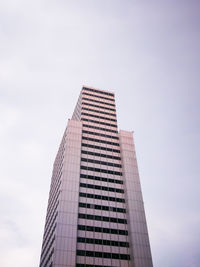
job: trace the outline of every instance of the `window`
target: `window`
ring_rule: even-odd
[[[83,97],[82,96],[82,100],[91,101],[92,102],[99,103],[105,105],[111,106],[115,107],[115,104],[113,104],[106,102],[101,101],[92,99],[91,98]]]
[[[80,168],[84,170],[94,171],[95,172],[106,173],[116,175],[122,176],[122,172],[113,171],[109,170],[96,168],[85,166],[81,166]]]
[[[83,124],[83,127],[88,127],[89,128],[96,129],[100,130],[114,133],[119,133],[115,130],[114,130],[103,128],[96,126],[91,125]]]
[[[119,137],[117,136],[113,136],[99,133],[95,132],[94,132],[83,130],[82,133],[84,133],[94,135],[105,137],[114,139],[119,140]]]
[[[120,193],[124,193],[124,190],[123,189],[113,188],[102,186],[90,184],[82,183],[80,183],[80,187],[95,189],[100,190],[115,192]]]
[[[92,119],[81,118],[82,121],[86,121],[90,122],[104,125],[112,127],[117,128],[117,125],[116,124],[112,124],[99,121],[91,120]]]
[[[130,255],[126,254],[111,253],[105,252],[93,251],[77,250],[77,255],[80,256],[85,256],[85,255],[89,257],[94,257],[105,258],[109,258],[125,260],[130,260]]]
[[[104,228],[91,226],[79,225],[78,226],[78,230],[88,231],[97,232],[101,232],[120,235],[126,235],[126,236],[128,235],[128,231],[126,230],[113,229],[109,228]]]
[[[103,200],[116,202],[125,203],[125,199],[113,197],[103,195],[99,195],[87,193],[80,192],[79,195],[81,197],[92,198],[97,199],[101,199]]]
[[[108,151],[118,153],[120,153],[120,150],[110,148],[106,147],[103,147],[95,145],[82,143],[83,148],[84,147],[87,147],[96,149]]]
[[[114,94],[109,92],[102,91],[91,88],[83,87],[83,90],[94,92],[105,95],[108,95],[114,97]]]
[[[92,209],[92,208],[95,209],[99,210],[110,211],[122,213],[126,213],[126,210],[122,208],[112,207],[100,205],[94,205],[92,204],[79,202],[79,207],[82,207]]]
[[[119,164],[108,162],[96,160],[85,158],[81,158],[82,163],[83,162],[87,162],[97,164],[103,165],[116,167],[121,168],[122,167],[121,164]]]

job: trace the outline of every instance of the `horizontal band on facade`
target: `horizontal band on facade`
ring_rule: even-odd
[[[115,146],[119,146],[119,143],[108,141],[103,140],[94,138],[86,137],[87,136],[82,136],[82,140],[86,140],[99,143],[112,145]]]
[[[48,254],[47,250],[48,252],[53,243],[54,238],[55,240],[55,234],[54,236],[56,227],[57,224],[55,224],[53,228],[52,230],[51,228],[51,230],[48,235],[47,234],[48,239],[45,239],[42,245],[42,247],[41,260],[42,260],[44,256],[44,252],[46,256],[47,252]],[[53,240],[52,238],[53,235]]]
[[[43,266],[44,261],[46,260],[45,264],[44,265],[44,266],[48,266],[48,264],[51,259],[54,252],[54,248],[53,247],[51,251],[49,254],[49,250],[45,258],[41,261],[39,266],[41,266],[39,267]],[[48,259],[47,257],[48,255]]]
[[[110,108],[103,106],[101,106],[89,103],[85,102],[82,102],[82,105],[89,105],[87,106],[92,107],[90,106],[98,108],[105,110],[104,109],[116,112],[116,109]]]
[[[46,247],[41,249],[43,249],[43,253],[41,255],[41,263],[43,263],[43,262],[46,258],[49,252],[49,251],[51,248],[55,240],[55,234],[53,233],[54,234],[52,239],[52,235],[50,240],[51,242],[46,245],[48,246],[44,246]],[[45,251],[45,255],[44,253]]]
[[[127,220],[125,219],[110,217],[95,215],[91,214],[87,214],[79,213],[78,216],[78,218],[82,219],[93,220],[98,221],[102,221],[116,223],[123,224],[127,224]]]
[[[80,256],[92,257],[107,258],[115,259],[126,260],[130,260],[130,255],[128,254],[109,253],[107,252],[89,251],[83,250],[77,250],[77,255]]]
[[[121,160],[121,158],[120,157],[107,154],[98,153],[94,152],[81,150],[81,154],[90,155],[100,157],[107,158],[115,160]]]
[[[86,97],[82,97],[82,100],[85,100],[91,102],[89,101],[93,102],[105,105],[115,107],[115,104],[110,103],[106,102],[100,101]]]
[[[117,128],[117,125],[115,124],[107,123],[99,121],[91,120],[92,119],[81,118],[81,121],[85,121],[94,123],[103,125],[108,126],[115,128]]]
[[[76,264],[76,267],[110,267],[110,265],[97,265],[91,264],[93,265],[87,264]]]
[[[82,110],[90,111],[95,113],[102,114],[110,116],[114,116],[112,117],[116,118],[116,114],[110,113],[103,111],[93,109],[84,107],[85,106],[82,106]]]
[[[106,211],[109,211],[121,213],[126,213],[126,210],[124,208],[120,208],[107,206],[94,204],[86,203],[79,202],[79,207],[90,209],[94,209]]]
[[[109,174],[122,176],[122,172],[114,171],[103,169],[95,168],[81,165],[80,168],[84,170],[87,170],[95,172],[105,173]]]
[[[104,115],[104,117],[92,114],[83,112],[81,112],[81,117],[83,115],[84,117],[84,115],[89,117],[93,117],[96,118],[110,121],[117,122],[117,120],[116,119],[112,119],[108,117],[105,117]]]
[[[94,135],[108,138],[115,139],[115,140],[119,140],[119,137],[117,136],[108,135],[100,133],[88,131],[86,130],[82,130],[82,133]]]
[[[95,232],[106,233],[120,235],[126,235],[126,236],[128,235],[128,231],[126,230],[115,229],[109,228],[98,227],[90,226],[82,225],[78,225],[78,230],[88,231]]]
[[[92,238],[78,237],[77,240],[77,242],[82,243],[92,244],[101,245],[110,246],[125,247],[129,247],[129,243],[127,242],[118,241],[112,240],[98,239]]]
[[[107,92],[99,90],[93,89],[94,88],[83,87],[83,90],[94,92],[105,95],[108,95],[114,97],[114,94],[112,93]]]
[[[118,168],[122,168],[122,165],[121,164],[117,164],[115,163],[102,161],[91,159],[85,158],[81,158],[81,162],[85,162],[97,164],[108,166],[116,167]]]
[[[93,194],[81,192],[79,194],[80,197],[83,197],[95,199],[99,199],[109,201],[123,203],[125,203],[125,199],[121,198],[114,197],[102,195]]]
[[[115,99],[114,98],[110,98],[97,95],[84,92],[85,91],[82,91],[82,95],[85,95],[95,97],[102,99],[107,100],[114,102],[115,102]]]
[[[116,153],[120,153],[120,150],[115,149],[106,147],[96,146],[98,145],[88,144],[82,143],[82,146],[91,148],[96,149],[107,151],[113,152]]]
[[[124,193],[124,190],[122,189],[115,188],[103,186],[97,185],[92,184],[80,183],[80,187],[88,188],[92,188],[94,189],[107,191],[120,193]]]
[[[100,130],[105,132],[118,133],[118,131],[105,128],[102,128],[97,126],[91,125],[83,124],[83,129],[85,127],[93,129]]]
[[[100,181],[114,183],[119,184],[123,184],[123,181],[121,180],[114,179],[102,177],[90,175],[82,174],[80,174],[80,178],[84,178],[87,179]]]

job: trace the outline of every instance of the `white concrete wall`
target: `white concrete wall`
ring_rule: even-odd
[[[130,239],[131,251],[131,257],[133,260],[132,266],[137,267],[153,267],[152,261],[149,240],[147,228],[144,208],[142,195],[139,175],[134,144],[133,140],[133,136],[132,132],[123,131],[121,130],[119,134],[120,140],[120,145],[122,162],[122,166],[124,182],[125,194],[127,206],[128,216],[128,222]]]

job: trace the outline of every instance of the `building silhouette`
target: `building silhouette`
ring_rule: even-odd
[[[52,177],[44,232],[40,262],[40,267],[61,267],[106,266],[153,267],[144,208],[132,132],[118,130],[117,124],[114,93],[84,86],[81,91],[79,98],[72,117],[68,122],[66,129],[55,160]]]

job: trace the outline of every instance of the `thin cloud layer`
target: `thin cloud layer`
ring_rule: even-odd
[[[115,91],[117,106],[119,129],[134,130],[136,148],[154,265],[156,267],[200,267],[199,247],[200,243],[199,186],[199,143],[199,97],[199,48],[200,44],[199,31],[199,14],[200,6],[198,1],[130,1],[111,0],[91,1],[27,1],[18,1],[1,1],[0,6],[0,111],[1,115],[0,134],[0,154],[2,177],[0,181],[0,206],[2,218],[0,224],[0,266],[9,267],[17,267],[38,266],[53,162],[67,122],[71,116],[83,84],[109,90]]]

